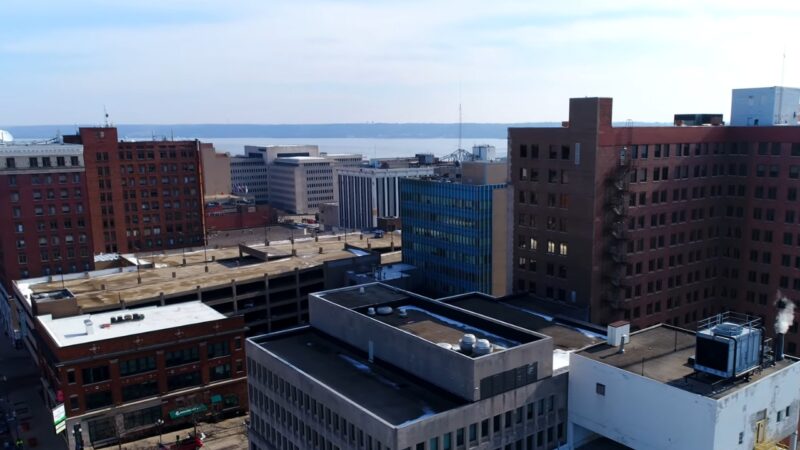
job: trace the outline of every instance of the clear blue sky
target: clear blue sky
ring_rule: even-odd
[[[100,123],[104,105],[117,123],[325,123],[348,122],[457,122],[459,100],[463,105],[464,122],[560,121],[566,118],[568,97],[614,96],[614,120],[670,121],[673,113],[695,112],[730,113],[731,88],[778,85],[781,79],[782,54],[786,53],[784,85],[800,86],[800,1],[661,1],[427,0],[353,0],[349,1],[293,0],[212,1],[208,0],[66,1],[4,0],[0,13],[0,125]]]

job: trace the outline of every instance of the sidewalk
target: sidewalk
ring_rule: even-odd
[[[248,416],[241,416],[214,423],[198,423],[197,428],[198,435],[204,433],[205,437],[203,449],[216,450],[244,450],[248,448],[247,432],[244,423]],[[124,450],[157,450],[160,436],[154,436],[135,441],[124,443],[120,447]],[[193,427],[165,432],[161,437],[161,441],[165,444],[175,443],[176,436],[183,438],[195,431]],[[117,445],[106,447],[110,450],[117,450]]]
[[[51,410],[45,406],[44,402],[39,393],[41,387],[39,372],[26,350],[22,349],[18,350],[13,348],[13,344],[10,338],[4,334],[0,334],[0,380],[6,379],[0,382],[0,410],[5,411],[7,416],[11,418],[8,423],[11,434],[10,439],[22,438],[25,449],[66,450],[66,443],[62,438],[56,435],[54,430]]]

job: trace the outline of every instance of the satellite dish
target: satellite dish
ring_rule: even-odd
[[[4,130],[0,130],[0,143],[9,143],[13,142],[14,139],[10,132]]]

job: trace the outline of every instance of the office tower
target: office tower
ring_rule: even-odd
[[[400,212],[399,191],[399,180],[403,178],[429,175],[433,175],[434,167],[427,167],[384,168],[364,167],[343,167],[338,170],[339,226],[350,229],[370,229],[376,227],[379,217],[398,217]]]
[[[476,291],[499,296],[507,294],[510,289],[510,258],[508,198],[508,165],[504,162],[463,162],[461,182],[454,182],[448,178],[434,176],[400,179],[400,213],[404,243],[403,262],[415,266],[424,279],[425,289],[433,295],[440,296]]]

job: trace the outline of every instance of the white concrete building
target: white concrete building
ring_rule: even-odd
[[[430,176],[434,174],[434,167],[428,167],[388,169],[369,167],[349,168],[345,167],[338,170],[338,195],[340,220],[338,226],[353,229],[367,229],[376,227],[378,217],[396,217],[400,214],[399,191],[399,179],[411,177]]]
[[[236,195],[244,196],[252,199],[257,203],[270,203],[269,190],[268,166],[277,158],[299,156],[319,156],[319,148],[315,145],[290,145],[286,146],[245,146],[245,154],[230,157],[231,173],[231,192]]]
[[[775,87],[735,89],[732,92],[731,126],[761,126],[784,125],[800,125],[800,88],[773,86]]]
[[[666,325],[659,325],[629,334],[625,324],[612,324],[623,330],[609,330],[609,343],[615,335],[617,346],[603,343],[588,347],[571,355],[569,366],[569,439],[575,449],[714,450],[777,449],[776,443],[791,436],[796,429],[800,415],[800,365],[794,357],[773,363],[768,352],[758,354],[756,367],[750,366],[748,375],[728,379],[712,376],[698,370],[694,360],[713,361],[725,366],[731,356],[736,366],[738,351],[714,353],[721,348],[727,349],[733,339],[720,334],[698,347],[696,333]],[[718,342],[722,347],[711,347],[705,346],[709,342]],[[620,346],[628,335],[629,343]]]
[[[295,214],[314,214],[318,212],[321,203],[336,202],[336,193],[333,186],[335,165],[332,161],[321,157],[289,157],[275,159],[268,167],[270,187],[270,204],[274,207]]]

